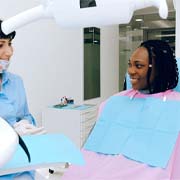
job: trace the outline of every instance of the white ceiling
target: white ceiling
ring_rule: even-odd
[[[142,15],[149,14],[158,13],[158,9],[154,7],[149,7],[151,8],[145,8],[141,10],[136,11],[135,14],[136,15]],[[169,12],[174,11],[175,11],[173,4],[173,0],[166,0],[168,5]]]
[[[133,28],[140,28],[141,26],[148,27],[151,29],[162,28],[171,28],[175,27],[175,11],[173,3],[173,0],[166,0],[168,5],[169,15],[168,13],[168,18],[163,20],[164,19],[161,19],[158,13],[158,9],[154,7],[147,8],[140,10],[136,11],[130,23]],[[138,17],[143,19],[143,24],[141,24],[137,22],[135,22],[135,19],[138,18]]]

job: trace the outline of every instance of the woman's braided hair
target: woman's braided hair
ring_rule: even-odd
[[[148,88],[150,93],[154,93],[163,92],[167,90],[172,89],[176,87],[178,82],[178,75],[179,75],[178,71],[177,62],[174,56],[173,51],[169,45],[169,44],[161,40],[149,40],[142,43],[141,43],[140,47],[143,47],[147,49],[149,57],[149,64],[150,66],[148,70],[147,78]],[[150,79],[152,67],[151,68],[152,63],[152,59],[154,59],[155,64],[156,74],[153,84],[150,84]]]

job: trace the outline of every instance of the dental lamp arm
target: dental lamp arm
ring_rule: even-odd
[[[39,6],[33,8],[16,15],[4,21],[3,21],[1,26],[2,30],[5,34],[8,34],[20,27],[43,18],[48,18],[52,17],[51,13],[43,5],[39,5]]]

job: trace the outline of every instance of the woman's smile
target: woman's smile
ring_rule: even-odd
[[[135,84],[138,83],[139,79],[140,78],[134,77],[130,77],[131,84]]]

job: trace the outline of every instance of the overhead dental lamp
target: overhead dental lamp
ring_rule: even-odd
[[[41,4],[38,6],[23,12],[17,15],[6,20],[2,24],[2,29],[5,34],[7,34],[13,31],[18,29],[20,27],[30,23],[37,20],[45,18],[52,18],[62,27],[88,27],[105,25],[122,24],[129,23],[133,15],[134,11],[144,8],[154,6],[159,9],[159,14],[162,19],[167,18],[168,14],[168,9],[167,5],[166,0],[41,0]]]

